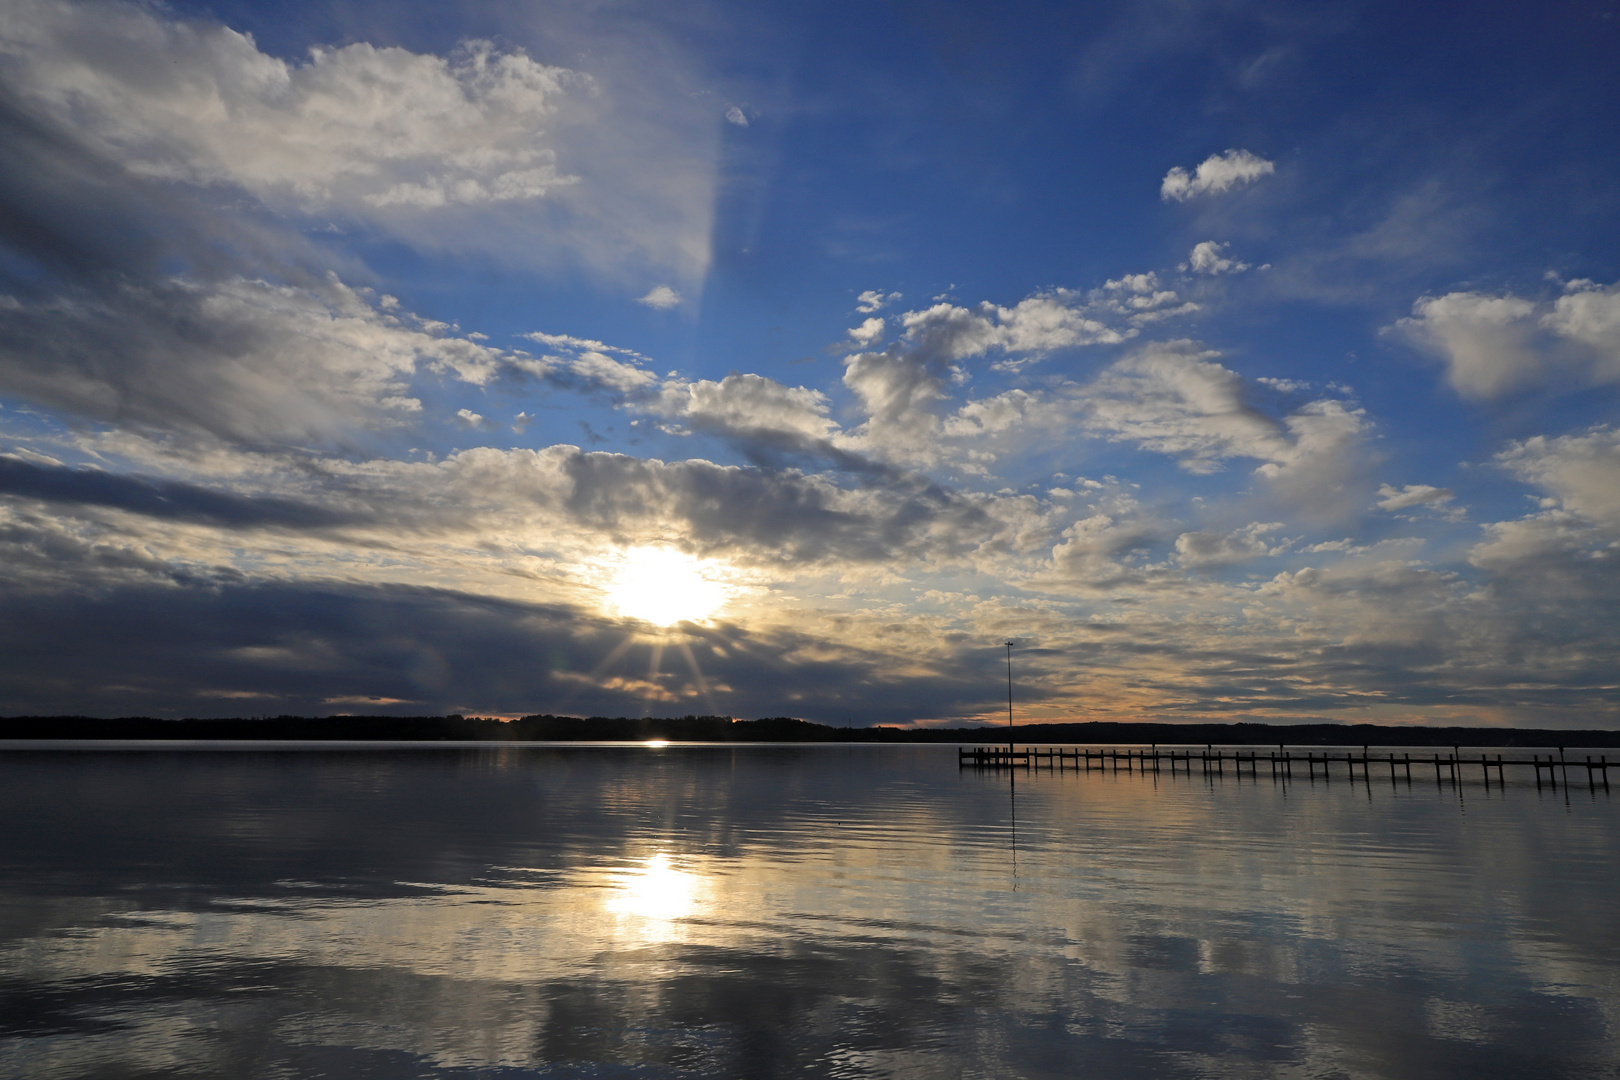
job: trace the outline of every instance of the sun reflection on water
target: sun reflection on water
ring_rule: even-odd
[[[689,917],[696,909],[700,882],[698,875],[675,868],[666,853],[661,852],[648,859],[643,867],[617,873],[612,893],[607,902],[607,910],[614,913],[667,922]]]

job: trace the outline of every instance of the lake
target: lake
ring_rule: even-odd
[[[959,770],[952,746],[211,747],[10,749],[0,753],[0,1075],[8,1077],[1620,1077],[1620,804],[1599,785],[1537,789],[1526,768],[1500,783],[1393,781],[1223,776]]]

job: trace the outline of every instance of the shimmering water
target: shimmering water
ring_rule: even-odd
[[[958,772],[952,747],[711,747],[60,751],[1,753],[0,1075],[11,1077],[1182,1077],[1596,1077],[1620,1075],[1620,804],[1600,789],[1536,789],[1527,775],[1508,785],[1400,783],[1149,776]]]

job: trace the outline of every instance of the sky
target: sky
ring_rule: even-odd
[[[146,4],[7,0],[0,26],[0,714],[215,716],[348,713],[794,716],[830,724],[1004,721],[1010,656],[1017,718],[1620,727],[1620,2],[1436,5],[1168,0],[1084,3],[250,2]]]

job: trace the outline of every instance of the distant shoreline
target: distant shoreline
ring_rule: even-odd
[[[1007,727],[902,728],[893,726],[845,727],[818,724],[786,717],[745,720],[714,716],[656,718],[528,716],[513,721],[456,715],[411,717],[337,715],[319,718],[297,717],[205,719],[105,718],[74,716],[0,717],[0,747],[8,740],[62,740],[513,743],[526,742],[733,742],[998,744],[1008,741]],[[1596,729],[1537,729],[1481,727],[1424,727],[1404,725],[1129,723],[1097,722],[1015,724],[1011,737],[1020,744],[1147,745],[1452,746],[1620,748],[1620,731]]]

